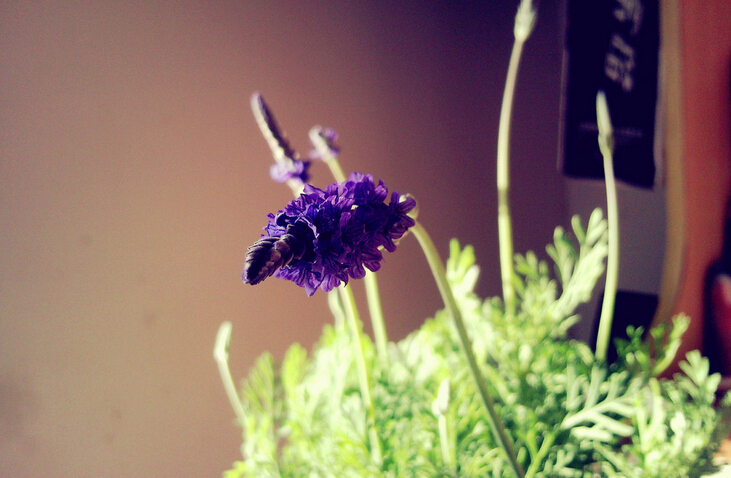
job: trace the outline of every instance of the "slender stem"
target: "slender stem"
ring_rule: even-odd
[[[309,135],[311,141],[316,151],[322,159],[328,166],[335,180],[340,183],[346,180],[346,177],[336,157],[327,141],[322,135],[323,129],[319,126],[315,126],[310,130]]]
[[[438,426],[440,441],[441,451],[443,459],[445,465],[447,469],[452,469],[454,465],[450,448],[450,444],[448,434],[448,426],[447,419],[446,415],[441,415],[437,417],[438,422]]]
[[[451,442],[449,438],[447,413],[449,409],[450,387],[450,382],[449,378],[445,378],[440,385],[437,397],[432,403],[432,412],[437,418],[442,457],[446,468],[453,469],[454,463]]]
[[[618,215],[617,194],[613,168],[613,136],[610,118],[605,96],[602,91],[597,96],[597,112],[599,135],[599,144],[603,159],[603,163],[607,196],[608,247],[606,281],[598,329],[595,355],[598,360],[602,361],[606,360],[613,318],[618,279],[619,245]]]
[[[355,303],[354,296],[350,287],[346,286],[339,289],[341,294],[341,298],[345,309],[346,320],[353,339],[356,361],[357,373],[363,400],[367,408],[371,408],[372,404],[370,395],[367,372],[364,354],[361,341],[361,332],[359,315]]]
[[[521,466],[517,460],[513,445],[496,411],[494,402],[489,393],[486,379],[479,369],[472,347],[471,341],[466,330],[460,311],[447,280],[444,266],[430,236],[418,221],[411,229],[423,250],[447,310],[453,318],[472,376],[475,382],[487,412],[488,422],[494,437],[498,444],[503,449],[517,478],[524,478],[524,473]]]
[[[374,464],[380,465],[382,462],[382,455],[379,440],[375,429],[374,416],[375,412],[370,393],[367,370],[365,360],[362,342],[362,333],[359,316],[352,291],[349,286],[339,287],[341,297],[345,310],[346,320],[351,333],[355,353],[357,374],[362,398],[366,412],[368,427],[368,432],[371,448],[371,459]]]
[[[344,326],[345,322],[345,313],[342,306],[340,299],[339,289],[332,289],[328,294],[328,303],[331,313],[333,314],[335,327],[337,331]]]
[[[514,31],[515,39],[509,63],[502,103],[498,132],[497,151],[498,227],[499,249],[503,295],[507,315],[514,315],[516,307],[513,283],[513,248],[512,231],[509,201],[509,145],[511,117],[517,74],[523,46],[533,29],[536,14],[529,0],[522,0],[520,4],[516,18]]]
[[[364,281],[369,312],[371,318],[376,347],[376,350],[380,365],[384,368],[388,366],[388,357],[387,344],[388,342],[381,302],[376,274],[370,271],[366,271]]]
[[[510,124],[515,87],[519,62],[522,50],[523,42],[516,39],[511,55],[501,109],[498,134],[497,165],[498,217],[498,227],[499,249],[503,295],[507,314],[515,314],[515,294],[512,282],[513,274],[513,248],[512,231],[509,201],[509,146]]]
[[[286,183],[290,188],[295,198],[299,197],[302,192],[303,192],[304,188],[304,184],[302,181],[291,179],[287,179]]]
[[[384,317],[380,299],[380,295],[376,275],[370,271],[366,271],[365,281],[365,285],[367,300],[376,346],[377,355],[381,366],[386,367],[388,358],[387,349],[387,343],[388,343]],[[341,184],[346,178],[337,158],[333,153],[329,145],[322,135],[322,128],[318,127],[313,127],[309,133],[310,139],[321,158],[328,166],[334,179]]]
[[[245,420],[245,413],[240,399],[237,392],[228,364],[228,360],[232,323],[225,320],[220,326],[216,338],[213,355],[217,363],[226,394],[235,413],[239,422],[243,427]]]
[[[335,157],[331,156],[323,157],[323,159],[328,166],[331,171],[331,173],[337,182],[341,183],[347,179],[338,161]]]

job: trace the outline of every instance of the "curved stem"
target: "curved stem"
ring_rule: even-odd
[[[497,180],[498,202],[498,227],[499,249],[503,295],[506,311],[510,315],[515,314],[515,294],[512,282],[513,272],[513,248],[512,231],[509,202],[509,145],[510,125],[515,86],[523,42],[516,39],[513,48],[510,60],[502,104],[499,124],[497,148]]]
[[[513,248],[512,231],[509,201],[509,144],[511,116],[518,71],[523,45],[531,33],[535,24],[536,12],[532,5],[531,0],[521,0],[515,20],[514,34],[515,39],[509,63],[502,103],[498,130],[497,153],[498,227],[499,249],[503,298],[507,315],[514,315],[516,310],[515,295],[513,284]]]
[[[453,318],[471,373],[477,387],[486,410],[489,424],[494,437],[498,444],[503,449],[517,478],[524,478],[524,472],[517,460],[513,445],[496,411],[494,402],[489,393],[486,379],[479,369],[472,347],[471,341],[469,337],[458,306],[448,283],[444,266],[430,236],[418,221],[411,229],[423,250],[447,310]]]
[[[333,315],[335,328],[336,330],[340,330],[344,326],[345,322],[345,313],[342,306],[340,298],[339,289],[332,289],[328,294],[328,303],[330,310]]]
[[[239,422],[243,427],[245,420],[245,413],[240,399],[237,392],[228,364],[228,360],[232,323],[225,320],[220,326],[216,338],[213,355],[217,363],[226,394],[235,413]]]
[[[606,360],[613,318],[618,279],[619,248],[618,211],[616,186],[613,168],[613,136],[610,118],[605,96],[602,91],[597,96],[597,112],[599,135],[599,144],[602,155],[607,195],[607,210],[608,244],[606,282],[598,329],[595,355],[598,360],[602,361]]]

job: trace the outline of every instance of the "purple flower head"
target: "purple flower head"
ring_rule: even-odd
[[[371,175],[353,173],[348,180],[340,184],[334,183],[322,190],[306,184],[304,192],[276,214],[269,214],[262,238],[248,249],[242,277],[243,283],[256,284],[272,275],[292,281],[304,288],[310,297],[318,288],[329,291],[352,278],[357,279],[364,277],[366,270],[377,271],[383,258],[380,247],[392,253],[396,248],[396,243],[415,222],[408,214],[416,205],[415,200],[407,197],[403,199],[398,192],[393,192],[387,205],[388,191],[383,182],[375,184]]]

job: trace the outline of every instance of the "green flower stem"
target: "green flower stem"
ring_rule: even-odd
[[[441,451],[445,467],[449,469],[453,469],[455,460],[453,456],[451,442],[449,438],[449,425],[447,417],[447,413],[449,409],[450,387],[450,382],[449,378],[445,378],[440,385],[437,397],[432,403],[432,412],[437,417],[440,443],[441,447]]]
[[[386,366],[388,361],[387,346],[388,341],[383,313],[381,305],[379,289],[375,273],[367,270],[365,278],[365,286],[368,306],[375,340],[377,356],[381,365]],[[309,134],[311,141],[319,155],[329,168],[333,177],[337,182],[341,183],[345,181],[346,177],[337,159],[332,153],[326,142],[320,134],[321,130],[318,126],[310,130]]]
[[[379,466],[382,464],[382,456],[379,439],[375,428],[374,417],[375,411],[370,393],[368,377],[362,341],[362,333],[359,316],[352,290],[349,286],[344,286],[339,288],[345,312],[346,318],[351,334],[354,346],[357,372],[362,399],[366,410],[368,432],[371,449],[371,459],[373,463]]]
[[[225,320],[220,326],[216,338],[213,355],[217,363],[226,394],[235,413],[240,424],[244,427],[245,417],[245,413],[241,401],[239,397],[228,365],[228,361],[232,323]]]
[[[321,135],[322,127],[316,126],[310,130],[309,135],[311,142],[315,148],[316,151],[329,168],[335,180],[340,183],[346,180],[346,177],[336,157],[332,152],[327,142]]]
[[[532,31],[535,20],[535,11],[532,7],[530,0],[523,0],[519,7],[515,23],[515,40],[509,63],[500,116],[497,145],[497,180],[498,202],[498,227],[499,249],[503,295],[507,315],[515,315],[515,293],[513,285],[513,248],[512,231],[509,201],[509,143],[512,108],[518,69],[520,61],[523,45]]]
[[[335,180],[340,183],[344,182],[347,179],[338,161],[334,156],[330,155],[323,155],[323,159],[329,168]]]
[[[480,372],[462,316],[447,280],[445,269],[431,238],[418,221],[411,229],[423,250],[447,310],[453,318],[472,376],[475,381],[487,413],[489,425],[496,441],[505,453],[516,477],[523,478],[525,474],[517,460],[513,445],[496,411],[494,402],[488,391],[488,386],[484,375]]]
[[[356,360],[357,373],[362,396],[364,402],[367,408],[372,408],[372,403],[369,388],[367,371],[365,361],[364,353],[361,341],[361,331],[359,315],[355,304],[355,300],[351,287],[345,286],[340,288],[341,298],[345,309],[346,321],[350,330],[353,339]]]
[[[340,298],[339,287],[328,292],[328,303],[330,310],[333,315],[334,319],[334,323],[336,330],[344,326],[345,322],[345,315]]]
[[[441,451],[444,462],[446,468],[453,469],[454,465],[454,461],[452,457],[451,449],[448,434],[448,424],[446,415],[440,415],[438,418],[438,426],[440,441]]]
[[[606,282],[597,335],[595,357],[601,361],[606,360],[613,318],[618,279],[619,246],[618,215],[617,195],[613,167],[613,135],[611,121],[605,95],[601,90],[597,95],[597,121],[599,134],[598,138],[600,150],[602,154],[607,195],[607,212],[608,244]]]
[[[300,196],[304,189],[304,185],[301,181],[290,179],[289,178],[286,182],[287,186],[288,185],[292,192],[294,197],[296,198]]]
[[[511,219],[509,203],[509,138],[512,103],[519,60],[523,43],[516,41],[513,48],[510,61],[501,110],[498,135],[497,168],[498,216],[498,228],[499,250],[503,295],[506,311],[510,314],[515,314],[515,292],[512,284],[513,270],[513,245]]]
[[[366,296],[370,314],[375,342],[376,346],[376,350],[380,365],[384,368],[388,366],[387,335],[385,325],[385,321],[380,300],[380,296],[376,274],[366,269],[364,281],[366,292]]]

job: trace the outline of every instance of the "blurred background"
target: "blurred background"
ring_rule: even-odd
[[[292,198],[289,189],[268,179],[271,156],[250,111],[249,96],[261,91],[295,148],[305,156],[310,148],[306,133],[315,124],[334,127],[340,136],[342,168],[372,174],[392,189],[413,194],[420,203],[420,219],[445,257],[450,237],[475,246],[482,272],[478,290],[481,296],[499,295],[495,176],[497,126],[517,1],[330,2],[197,0],[106,2],[82,0],[57,2],[0,1],[0,431],[0,475],[11,477],[217,476],[240,456],[240,438],[211,353],[219,323],[233,322],[231,366],[234,377],[244,377],[255,358],[267,349],[279,358],[293,341],[310,348],[331,318],[322,291],[309,298],[293,283],[272,279],[252,288],[239,282],[246,248],[258,238],[269,212],[275,212]],[[561,85],[563,1],[541,0],[537,27],[527,44],[519,76],[512,137],[511,191],[516,252],[543,251],[558,224],[568,225],[569,215],[603,205],[600,192],[593,196],[581,188],[601,191],[601,184],[568,182],[557,170]],[[407,237],[384,261],[379,277],[390,340],[401,339],[442,306],[416,240]],[[645,232],[635,237],[653,253],[626,261],[630,279],[652,293],[659,287],[665,222],[662,197],[650,192],[638,199],[648,205],[638,218]],[[323,186],[332,181],[325,165],[315,164],[312,184]]]

